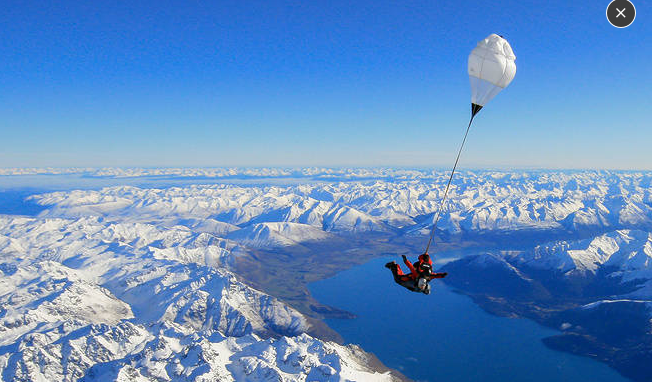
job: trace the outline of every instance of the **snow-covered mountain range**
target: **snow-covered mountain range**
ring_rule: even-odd
[[[533,279],[523,273],[545,273],[548,279],[558,279],[558,281],[579,282],[588,282],[593,279],[606,280],[612,286],[623,286],[611,290],[611,297],[618,299],[644,299],[652,302],[652,233],[639,230],[615,230],[588,239],[572,240],[559,240],[539,245],[529,250],[491,251],[467,259],[467,265],[479,269],[492,267],[501,269],[525,281]]]
[[[281,380],[295,381],[394,380],[389,373],[382,374],[370,368],[371,357],[358,348],[320,341],[305,334],[309,325],[304,316],[280,301],[245,285],[226,269],[232,255],[227,241],[207,233],[197,233],[183,226],[165,227],[139,222],[116,222],[93,216],[73,218],[35,218],[0,216],[0,376],[5,381],[61,380],[66,381],[88,380],[149,381],[177,380],[236,381]]]
[[[328,232],[403,232],[426,232],[442,196],[445,177],[445,173],[433,180],[312,183],[291,186],[273,186],[215,185],[150,189],[131,187],[112,187],[99,190],[51,193],[34,197],[38,203],[49,207],[48,217],[104,216],[109,218],[137,216],[142,220],[166,218],[173,219],[210,219],[242,228],[258,223],[283,222],[306,224]],[[449,198],[438,227],[451,234],[555,229],[566,230],[645,227],[652,227],[652,174],[583,172],[577,173],[539,173],[463,172],[458,175],[449,193]]]
[[[447,282],[473,297],[475,301],[487,310],[500,315],[532,318],[543,324],[559,330],[561,334],[543,339],[551,348],[599,359],[635,381],[650,381],[652,373],[652,323],[652,232],[635,229],[623,229],[608,232],[585,239],[557,240],[524,250],[485,251],[446,264],[443,269],[449,273]]]
[[[320,245],[346,242],[346,238],[414,238],[427,233],[443,192],[448,173],[422,170],[306,168],[302,169],[60,169],[5,169],[0,175],[61,173],[120,179],[125,177],[294,178],[289,184],[228,183],[167,187],[112,186],[99,189],[50,192],[32,196],[29,200],[45,209],[34,217],[0,215],[0,380],[213,380],[256,381],[260,380],[333,381],[393,380],[397,379],[361,349],[328,342],[309,336],[312,321],[283,302],[251,287],[232,267],[235,262],[258,251],[308,253]],[[469,259],[468,267],[499,267],[529,288],[532,280],[521,269],[532,269],[572,278],[603,273],[627,286],[627,292],[610,298],[645,302],[652,299],[652,272],[649,268],[652,249],[652,173],[615,172],[533,172],[463,171],[456,175],[439,226],[439,235],[477,236],[531,231],[577,233],[589,238],[553,241],[525,250],[500,252]],[[534,286],[532,292],[550,295]]]
[[[537,246],[531,251],[526,251],[513,256],[512,260],[521,265],[545,269],[557,270],[569,275],[576,273],[595,273],[601,269],[607,269],[616,276],[623,276],[625,281],[639,279],[652,278],[652,233],[639,230],[616,230],[588,239],[569,241],[559,241]],[[652,298],[652,293],[647,297]]]

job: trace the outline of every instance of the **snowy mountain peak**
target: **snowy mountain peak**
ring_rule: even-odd
[[[397,380],[391,374],[379,374],[368,366],[369,362],[350,348],[320,341],[304,334],[310,327],[305,317],[279,300],[245,285],[222,266],[229,263],[230,253],[223,240],[206,233],[196,233],[184,226],[167,227],[132,221],[122,222],[94,217],[58,218],[15,218],[0,215],[0,346],[0,370],[3,380],[172,381],[202,380],[249,381],[269,380],[270,376],[296,381]],[[290,226],[274,224],[267,226],[284,233],[311,232],[315,227],[286,223]]]

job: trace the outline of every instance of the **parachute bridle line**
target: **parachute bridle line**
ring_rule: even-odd
[[[469,132],[472,123],[477,111],[474,110],[466,130],[462,143],[460,147],[450,176],[445,190],[444,195],[440,203],[433,225],[428,242],[426,249],[424,253],[428,253],[429,248],[434,237],[434,236],[439,218],[448,193],[449,189],[451,183],[463,148]]]

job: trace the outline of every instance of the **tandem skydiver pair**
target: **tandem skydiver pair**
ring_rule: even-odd
[[[428,253],[425,253],[419,256],[418,261],[413,264],[409,261],[405,255],[402,256],[404,262],[410,271],[410,274],[405,274],[400,267],[400,265],[393,261],[387,263],[385,266],[391,270],[396,283],[412,291],[427,294],[429,294],[431,289],[430,285],[430,281],[435,278],[443,278],[448,274],[444,272],[436,273],[432,271],[432,261]]]

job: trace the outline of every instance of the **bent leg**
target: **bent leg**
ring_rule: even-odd
[[[395,282],[400,284],[408,276],[404,275],[404,274],[399,265],[394,262],[386,263],[386,267],[390,269],[392,273]]]
[[[413,281],[410,275],[408,275],[404,274],[404,273],[400,267],[400,265],[396,264],[394,275],[394,281],[404,286],[407,286],[403,284],[413,284]]]
[[[415,286],[415,282],[410,275],[406,275],[402,270],[399,265],[394,262],[386,263],[386,267],[390,269],[394,278],[395,282],[409,289],[413,290]]]

